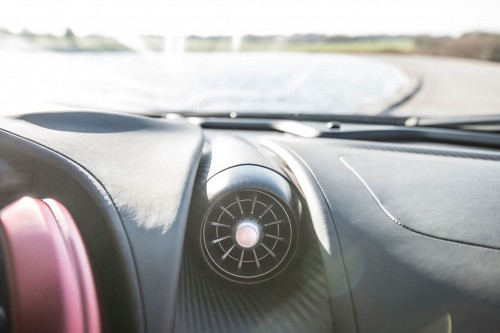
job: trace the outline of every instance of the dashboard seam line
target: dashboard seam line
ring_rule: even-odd
[[[417,234],[431,238],[455,243],[465,245],[472,246],[494,250],[500,250],[500,247],[491,246],[482,244],[478,244],[473,242],[461,241],[439,236],[437,236],[420,231],[413,228],[409,227],[392,215],[388,210],[383,204],[360,174],[344,159],[344,156],[339,156],[339,159],[346,168],[351,171],[362,184],[369,193],[386,216],[393,220],[397,225]]]
[[[398,225],[401,226],[405,227],[397,218],[393,216],[381,202],[379,198],[378,198],[370,187],[357,171],[352,168],[344,158],[344,156],[339,156],[339,160],[360,180],[363,185],[373,198],[385,214]]]

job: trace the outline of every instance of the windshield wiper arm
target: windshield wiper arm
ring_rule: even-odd
[[[258,112],[246,111],[242,112],[212,111],[181,111],[177,112],[165,112],[164,115],[168,115],[175,114],[183,117],[210,118],[241,119],[262,119],[285,120],[328,122],[333,122],[359,124],[384,125],[404,126],[409,117],[385,116],[379,116],[356,114],[350,115],[326,113],[274,112]]]
[[[471,129],[480,130],[488,127],[494,129],[498,130],[500,126],[500,116],[473,116],[471,117],[459,117],[433,118],[413,117],[407,118],[404,125],[407,127],[435,127],[439,128],[462,129]]]
[[[238,120],[249,119],[264,121],[267,120],[287,120],[304,121],[323,122],[327,123],[331,122],[345,124],[387,125],[391,126],[414,127],[428,127],[469,130],[499,132],[500,130],[500,116],[445,117],[443,118],[435,118],[408,116],[407,117],[354,114],[350,115],[325,113],[257,112],[247,111],[243,112],[213,111],[187,111],[169,112],[163,112],[163,116],[177,115],[182,117],[189,118],[193,117],[203,119],[213,118],[228,121],[232,119]]]

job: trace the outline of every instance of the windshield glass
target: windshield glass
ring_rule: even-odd
[[[210,1],[123,0],[119,1],[5,0],[0,3],[0,105],[5,112],[18,107],[46,105],[142,113],[165,112],[235,112],[329,114],[361,114],[391,116],[472,116],[500,114],[500,2],[492,0],[453,0],[408,2],[389,0],[382,3],[366,0],[339,1],[315,0],[291,2],[283,0],[249,1],[216,0]]]

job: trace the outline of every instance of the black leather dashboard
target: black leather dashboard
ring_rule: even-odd
[[[123,229],[116,240],[121,258],[114,258],[118,261],[123,260],[125,267],[120,278],[126,281],[129,289],[124,297],[126,304],[110,304],[110,313],[125,305],[129,308],[125,315],[113,320],[110,324],[113,331],[130,332],[159,332],[172,330],[173,325],[175,300],[182,255],[184,231],[195,174],[201,151],[202,138],[200,129],[183,121],[160,121],[147,118],[105,113],[81,112],[41,113],[17,116],[9,119],[2,119],[3,137],[12,136],[29,140],[37,146],[42,146],[62,157],[62,164],[75,164],[86,171],[80,176],[98,183],[102,193],[93,193],[99,200],[109,203],[116,210],[114,223]],[[91,248],[93,240],[86,240]],[[68,198],[62,198],[64,204]]]
[[[499,308],[500,302],[500,253],[489,246],[494,238],[500,208],[493,202],[499,197],[491,186],[499,178],[493,175],[499,154],[493,153],[478,155],[464,149],[445,149],[419,148],[409,145],[353,143],[320,139],[312,140],[293,139],[279,142],[278,146],[283,148],[288,159],[300,160],[303,167],[308,169],[327,203],[335,225],[349,282],[356,322],[360,332],[413,332],[435,327],[448,326],[459,332],[489,332],[498,330],[500,326]]]
[[[102,307],[107,315],[105,330],[115,332],[220,332],[231,331],[302,332],[308,329],[315,332],[491,332],[500,330],[500,207],[497,203],[500,196],[500,152],[476,149],[415,143],[383,143],[324,138],[300,138],[264,131],[232,131],[201,128],[184,120],[171,120],[98,112],[64,112],[19,115],[0,119],[0,157],[5,165],[0,171],[12,170],[23,182],[1,182],[9,198],[29,194],[53,196],[68,206],[81,228],[96,274]],[[201,266],[190,236],[198,221],[193,195],[204,175],[228,167],[213,156],[223,154],[238,154],[237,163],[258,164],[277,169],[297,187],[307,207],[304,220],[305,236],[297,260],[280,281],[260,286],[238,286],[218,279]],[[258,157],[251,157],[247,150],[216,142],[221,134],[240,137],[260,152]]]

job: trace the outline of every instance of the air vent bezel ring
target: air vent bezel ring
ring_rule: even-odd
[[[214,197],[203,218],[200,229],[200,246],[205,260],[213,271],[225,279],[242,284],[253,284],[267,281],[274,278],[286,269],[290,264],[295,255],[299,241],[299,228],[296,215],[289,203],[284,199],[275,193],[260,187],[243,187],[224,192]],[[208,220],[213,212],[220,209],[221,204],[229,199],[238,197],[242,194],[247,194],[252,192],[265,198],[277,205],[278,212],[287,219],[285,222],[288,228],[288,235],[284,230],[282,235],[286,234],[289,238],[287,241],[286,251],[277,253],[280,257],[279,261],[271,268],[257,274],[246,276],[231,271],[219,263],[221,259],[213,258],[215,257],[211,250],[209,242],[206,238],[207,223],[212,222]],[[235,224],[245,216],[242,211],[239,217],[233,219]],[[264,257],[257,259],[257,254],[251,249],[256,259],[253,261],[256,266],[259,259],[264,259]],[[239,248],[243,258],[245,249]],[[238,249],[236,242],[231,238],[226,241],[233,241]],[[269,259],[271,259],[271,253],[269,257],[266,264],[269,265]],[[273,212],[273,218],[276,218],[276,212]],[[282,237],[278,234],[272,236]],[[274,246],[270,251],[275,250]],[[231,229],[235,226],[231,224]],[[247,260],[246,263],[251,262]],[[281,176],[276,174],[280,178]]]

